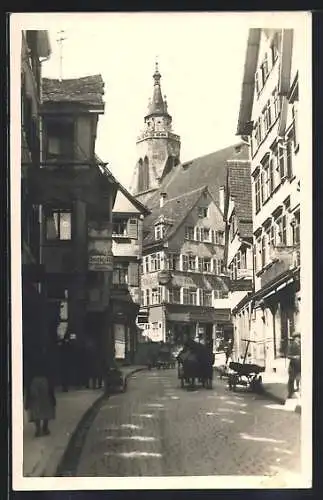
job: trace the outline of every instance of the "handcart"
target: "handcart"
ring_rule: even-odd
[[[237,385],[245,386],[254,392],[261,392],[262,386],[262,378],[260,374],[265,371],[265,367],[254,364],[245,363],[250,343],[255,342],[248,339],[244,339],[247,343],[244,359],[242,363],[235,362],[231,362],[229,365],[230,370],[228,382],[229,390],[236,390]]]

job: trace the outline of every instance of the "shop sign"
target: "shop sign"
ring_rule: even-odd
[[[89,257],[88,264],[89,270],[94,271],[112,271],[113,269],[113,255],[105,254],[90,254]]]
[[[170,281],[172,277],[169,271],[161,271],[160,273],[159,271],[158,280],[160,285],[167,285]]]

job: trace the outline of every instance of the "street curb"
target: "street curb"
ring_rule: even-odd
[[[85,411],[76,425],[74,431],[69,439],[56,469],[55,477],[62,476],[74,476],[74,471],[75,467],[69,467],[68,464],[70,461],[75,462],[72,455],[75,454],[75,450],[81,452],[86,438],[87,432],[94,420],[103,401],[109,399],[110,394],[104,393],[98,397],[89,408]],[[125,382],[135,373],[145,370],[145,367],[141,367],[131,371],[125,375]]]

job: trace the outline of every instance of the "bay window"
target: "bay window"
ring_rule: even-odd
[[[178,305],[181,301],[180,296],[180,288],[170,288],[168,292],[169,299],[169,303],[173,303],[173,304],[177,303]]]
[[[197,270],[196,269],[196,257],[192,255],[189,255],[188,258],[188,270],[193,271]]]
[[[114,265],[113,272],[113,284],[118,285],[127,284],[128,282],[128,264],[126,263],[120,263],[116,262]]]

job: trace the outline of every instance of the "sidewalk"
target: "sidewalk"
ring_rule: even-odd
[[[57,392],[56,397],[56,419],[50,422],[50,426],[51,434],[46,437],[34,438],[35,429],[33,424],[28,422],[27,414],[24,411],[23,450],[23,476],[34,477],[54,476],[70,439],[76,428],[83,416],[104,394],[103,390],[99,389],[86,389],[82,390],[72,390],[68,392]],[[133,373],[147,368],[142,366],[129,366],[121,368],[126,381]]]

